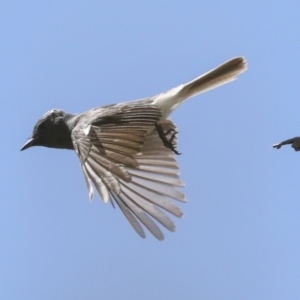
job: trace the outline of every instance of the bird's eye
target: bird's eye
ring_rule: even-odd
[[[39,130],[43,130],[45,126],[45,124],[43,123],[41,123],[39,124],[37,129]]]

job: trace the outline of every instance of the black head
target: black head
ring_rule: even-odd
[[[21,151],[33,146],[41,146],[53,148],[69,149],[73,149],[73,146],[71,138],[71,132],[74,126],[74,122],[72,120],[73,115],[68,114],[61,110],[55,109],[44,114],[38,121],[35,126],[31,137],[27,143],[21,148]]]

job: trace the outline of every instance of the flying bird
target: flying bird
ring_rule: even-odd
[[[295,151],[299,151],[300,149],[300,137],[295,137],[290,139],[289,139],[279,143],[273,145],[273,148],[279,149],[282,147],[280,146],[291,144],[291,147],[293,147]]]
[[[227,61],[214,69],[185,84],[180,85],[163,93],[148,98],[95,108],[81,114],[72,114],[56,109],[47,112],[39,119],[34,127],[31,138],[25,143],[21,150],[34,146],[41,146],[53,148],[76,150],[87,185],[89,198],[93,198],[95,188],[105,203],[117,204],[136,232],[144,239],[145,233],[142,224],[159,240],[163,240],[164,236],[156,221],[171,231],[175,231],[175,225],[166,212],[170,213],[177,217],[182,217],[183,213],[172,200],[186,202],[186,196],[178,189],[184,185],[179,176],[179,169],[176,161],[177,149],[177,129],[169,116],[179,105],[187,99],[232,81],[247,69],[247,63],[243,57],[237,57]]]

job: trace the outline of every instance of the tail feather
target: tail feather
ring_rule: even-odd
[[[188,83],[184,85],[178,95],[185,99],[195,96],[199,94],[210,90],[232,81],[236,79],[236,77],[247,69],[247,63],[243,57],[238,57],[230,60],[226,62],[212,70],[202,75]]]
[[[195,96],[199,94],[215,88],[232,81],[236,79],[237,76],[247,70],[247,63],[244,57],[237,57],[231,59],[212,70],[185,84],[179,86],[159,95],[155,99],[153,103],[160,107],[164,117],[166,117],[181,103],[185,100],[191,97]]]

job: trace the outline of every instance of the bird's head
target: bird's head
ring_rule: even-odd
[[[55,109],[45,113],[37,122],[34,127],[32,135],[30,139],[25,143],[21,149],[21,151],[33,146],[41,146],[53,148],[69,149],[73,149],[73,146],[71,138],[71,132],[74,126],[73,122],[71,122],[72,115],[68,114],[61,110]]]

